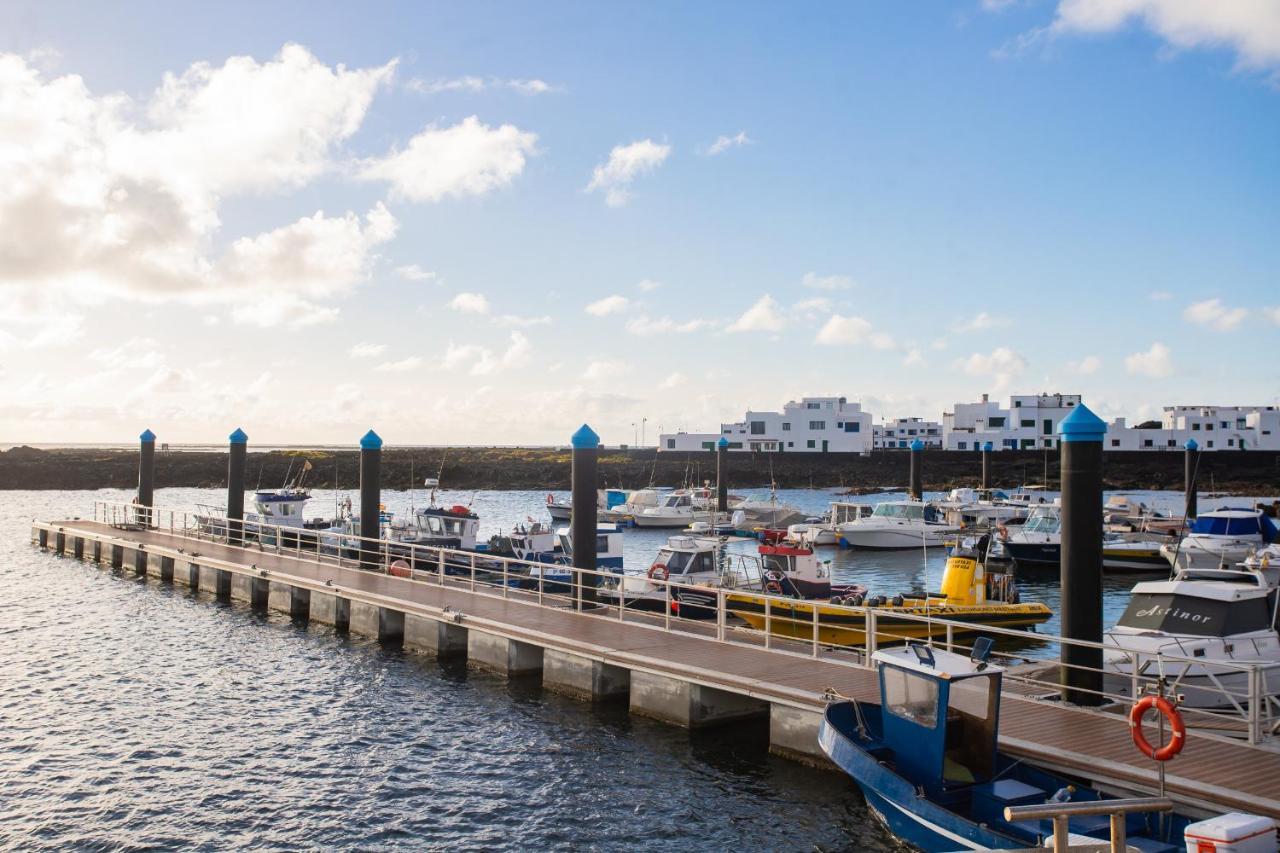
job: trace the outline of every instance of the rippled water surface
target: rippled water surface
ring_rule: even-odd
[[[577,849],[881,850],[893,848],[848,780],[767,755],[767,725],[750,724],[694,734],[630,716],[624,704],[594,707],[543,692],[535,679],[511,681],[355,640],[322,626],[300,627],[278,614],[265,614],[38,551],[29,544],[29,520],[90,515],[93,500],[127,500],[127,492],[5,492],[0,515],[0,829],[0,847],[110,849],[254,846],[266,848],[359,847]],[[871,555],[829,550],[836,576],[885,591],[938,584],[943,557],[906,553]],[[542,492],[445,493],[444,502],[473,503],[487,536],[541,511]],[[647,567],[666,532],[628,531],[625,541],[628,567]],[[177,508],[225,501],[216,490],[164,489],[156,503]],[[1107,576],[1108,623],[1119,613],[1135,576]],[[795,490],[780,497],[816,513],[834,498],[830,491]],[[1024,580],[1024,596],[1058,606],[1056,583]],[[403,511],[425,496],[387,492],[388,510]],[[317,492],[308,515],[332,508],[333,494]],[[1146,494],[1143,498],[1176,506],[1176,496]]]

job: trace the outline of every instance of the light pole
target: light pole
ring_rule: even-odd
[[[643,446],[645,435],[645,428],[647,424],[647,417],[643,417],[641,423],[641,429],[640,442]]]

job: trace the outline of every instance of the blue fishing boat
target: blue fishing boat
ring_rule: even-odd
[[[842,700],[828,705],[819,734],[820,747],[859,785],[871,809],[895,835],[924,851],[952,851],[968,849],[1011,849],[1041,846],[1053,834],[1052,821],[1006,821],[1005,806],[1100,800],[1104,795],[1082,783],[1009,758],[997,751],[1001,668],[986,662],[991,640],[981,638],[971,658],[919,644],[876,652],[873,658],[880,674],[881,704]],[[1127,817],[1128,845],[1150,853],[1173,853],[1184,849],[1183,832],[1192,820],[1179,814],[1134,813]],[[1109,838],[1109,819],[1103,815],[1071,818],[1070,832],[1098,844]]]

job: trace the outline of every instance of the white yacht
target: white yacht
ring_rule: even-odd
[[[945,499],[936,504],[948,522],[964,527],[992,527],[1026,517],[1028,513],[1027,505],[1022,502],[1011,502],[1005,493],[989,489],[957,488],[950,491]]]
[[[720,520],[714,510],[714,504],[709,506],[688,490],[679,490],[668,493],[660,499],[656,505],[643,507],[640,512],[631,514],[635,526],[645,528],[687,528],[695,522],[705,522],[713,524]]]
[[[837,529],[840,543],[843,547],[863,549],[906,549],[942,546],[946,539],[959,531],[959,526],[947,523],[933,505],[919,501],[904,500],[878,503],[870,516],[841,524]]]
[[[847,502],[833,502],[828,510],[821,518],[807,519],[803,522],[788,526],[786,539],[809,547],[839,544],[838,527],[851,521],[870,516],[874,508],[872,504]]]
[[[625,574],[615,582],[606,582],[596,593],[600,602],[616,606],[620,603],[628,609],[663,613],[670,605],[672,614],[693,618],[711,618],[715,609],[691,606],[682,611],[680,605],[684,586],[694,585],[712,589],[722,586],[740,589],[759,586],[759,568],[749,577],[746,569],[741,566],[743,557],[732,558],[726,554],[723,539],[683,535],[670,537],[644,574]]]
[[[1245,560],[1252,552],[1278,540],[1276,523],[1259,509],[1224,508],[1216,511],[1202,513],[1195,519],[1187,533],[1180,542],[1167,543],[1160,549],[1166,560],[1175,568],[1232,566]]]
[[[616,521],[624,514],[620,512],[621,506],[627,502],[629,493],[625,490],[613,488],[597,489],[597,504],[598,518]],[[571,519],[572,505],[571,497],[557,498],[549,492],[546,496],[546,510],[553,521],[567,522]]]
[[[1259,666],[1262,692],[1270,697],[1280,693],[1280,638],[1277,634],[1277,604],[1275,584],[1261,571],[1239,567],[1235,568],[1179,568],[1172,580],[1142,582],[1134,586],[1128,607],[1113,628],[1106,632],[1104,660],[1106,692],[1131,697],[1134,672],[1148,680],[1156,678],[1160,662],[1172,692],[1183,695],[1183,705],[1196,708],[1246,708],[1250,674],[1242,665]],[[1199,659],[1195,662],[1157,661],[1160,654]]]
[[[778,502],[775,495],[767,499],[761,500],[743,500],[733,507],[730,522],[736,530],[752,531],[762,529],[784,529],[793,524],[803,522],[807,516],[796,507]]]

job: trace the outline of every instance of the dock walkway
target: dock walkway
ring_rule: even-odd
[[[533,594],[489,588],[469,589],[465,579],[445,578],[443,582],[396,577],[258,549],[195,539],[162,530],[123,530],[97,521],[34,522],[32,540],[60,552],[207,588],[210,575],[216,592],[297,613],[300,597],[311,602],[311,619],[337,621],[320,615],[322,599],[346,604],[350,629],[382,638],[402,637],[406,645],[445,652],[448,645],[462,643],[472,660],[510,673],[563,671],[566,661],[590,666],[586,694],[621,673],[628,677],[632,710],[690,726],[699,720],[668,711],[674,694],[688,706],[723,707],[722,719],[768,712],[771,720],[771,740],[782,753],[821,760],[815,734],[827,690],[858,699],[879,701],[875,673],[835,654],[816,658],[782,648],[767,649],[747,641],[723,642],[707,626],[681,622],[678,629],[664,629],[663,620],[639,618],[609,606],[586,612],[539,604]],[[1001,746],[1007,753],[1134,794],[1154,794],[1156,769],[1134,749],[1125,717],[1057,705],[1006,691],[1001,704]],[[1167,765],[1167,794],[1185,806],[1213,812],[1244,811],[1280,819],[1280,752],[1217,736],[1192,734],[1182,754]],[[424,626],[440,632],[420,643]],[[705,690],[695,696],[678,690]],[[493,642],[504,643],[495,656]]]

